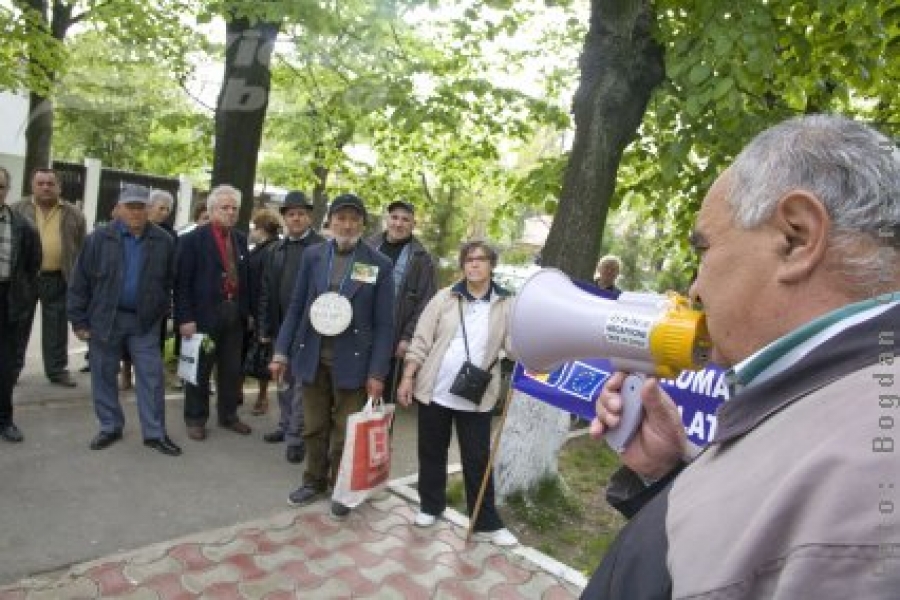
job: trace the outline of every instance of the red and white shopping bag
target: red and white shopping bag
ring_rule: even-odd
[[[390,428],[394,413],[394,405],[385,405],[381,399],[370,398],[361,412],[350,415],[348,419],[346,436],[340,465],[332,499],[348,507],[356,507],[385,486],[389,478],[390,468]]]

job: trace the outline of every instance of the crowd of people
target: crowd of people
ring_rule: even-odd
[[[284,443],[287,461],[305,464],[300,486],[289,495],[289,504],[304,505],[321,498],[334,486],[343,451],[347,419],[371,398],[397,399],[397,390],[416,377],[407,358],[414,347],[421,354],[420,317],[432,310],[438,282],[437,262],[414,234],[417,208],[406,200],[393,201],[386,207],[382,232],[363,238],[370,214],[361,197],[351,193],[336,196],[327,209],[328,240],[312,228],[314,204],[302,191],[289,192],[277,212],[265,208],[252,215],[252,243],[235,227],[242,200],[240,190],[220,184],[210,192],[194,227],[178,236],[168,224],[174,201],[169,193],[129,184],[122,189],[109,221],[84,237],[84,219],[75,206],[59,197],[58,174],[43,168],[33,176],[34,196],[22,201],[31,211],[10,210],[15,246],[12,263],[0,262],[0,284],[26,292],[1,294],[9,304],[3,323],[3,356],[15,357],[28,341],[28,329],[37,301],[48,316],[44,340],[46,373],[52,384],[75,385],[59,355],[66,356],[67,330],[57,327],[58,310],[87,347],[92,399],[99,429],[89,448],[102,451],[124,438],[125,421],[119,391],[133,388],[144,446],[177,457],[183,449],[170,438],[166,422],[164,353],[168,318],[172,319],[179,343],[204,335],[195,380],[184,382],[183,417],[188,438],[199,443],[208,438],[208,423],[213,417],[221,429],[248,436],[252,428],[239,417],[250,346],[255,354],[272,358],[254,375],[260,388],[251,412],[258,415],[268,412],[269,383],[274,382],[278,399],[278,425],[261,437],[267,443]],[[472,360],[496,372],[498,354],[506,345],[507,292],[491,281],[498,254],[482,242],[465,248],[459,264],[464,276],[451,292],[456,298],[462,288],[469,316],[484,303],[500,302],[501,312],[492,311],[491,321],[457,317],[455,323],[466,329]],[[481,404],[462,399],[448,410],[474,419],[457,418],[470,498],[487,465],[491,408],[496,401],[499,375]],[[2,439],[14,442],[24,437],[12,419],[11,391],[22,360],[4,360],[0,382],[6,401],[0,409]],[[502,526],[489,493],[476,532],[497,543],[512,545],[517,540]],[[423,495],[443,496],[443,485],[433,472],[441,466],[430,446],[423,446]],[[449,434],[452,420],[439,417],[422,435]],[[445,391],[421,395],[422,406],[437,406],[453,396]],[[351,509],[333,501],[329,509],[335,518],[345,518]],[[444,508],[429,504],[422,514],[439,515]],[[210,408],[213,377],[215,381],[215,415]],[[450,314],[442,327],[453,336]],[[409,407],[411,395],[404,391],[401,405]],[[423,527],[433,524],[423,517],[416,524]],[[10,176],[4,172],[4,197]],[[442,449],[446,464],[447,437]]]
[[[704,198],[691,239],[701,263],[689,293],[705,312],[715,362],[725,368],[731,396],[719,411],[716,435],[697,457],[689,454],[679,410],[651,376],[641,388],[642,420],[607,491],[610,502],[630,518],[583,592],[585,598],[695,598],[895,597],[900,584],[899,472],[896,463],[896,330],[900,312],[900,152],[894,142],[866,125],[838,116],[812,115],[792,118],[759,134],[718,178]],[[510,294],[493,280],[498,252],[484,241],[464,243],[458,256],[461,279],[438,291],[435,260],[414,236],[415,206],[402,200],[387,206],[384,233],[363,239],[370,214],[361,197],[347,192],[328,205],[328,240],[311,230],[313,203],[301,192],[290,193],[281,209],[285,235],[276,239],[270,216],[255,221],[264,234],[251,255],[246,237],[235,229],[242,194],[228,184],[214,188],[206,203],[211,221],[176,239],[151,222],[151,190],[126,186],[119,197],[115,220],[85,236],[84,217],[61,198],[55,172],[40,168],[32,178],[33,196],[11,206],[5,203],[11,176],[0,168],[0,438],[13,443],[24,439],[13,420],[11,394],[20,370],[37,302],[42,305],[44,372],[52,384],[74,386],[66,366],[66,320],[89,346],[92,396],[100,430],[90,447],[100,451],[121,439],[124,425],[115,378],[125,348],[132,359],[143,444],[167,455],[182,453],[166,430],[159,328],[170,311],[180,337],[207,336],[212,342],[201,355],[198,380],[185,384],[184,419],[189,439],[204,441],[211,416],[209,379],[216,368],[216,419],[221,428],[246,436],[252,431],[239,417],[246,338],[271,347],[270,377],[278,386],[279,428],[264,435],[266,442],[286,444],[288,461],[305,463],[301,485],[288,495],[290,505],[304,505],[325,497],[337,478],[348,417],[372,398],[394,398],[403,407],[418,405],[419,527],[431,527],[446,509],[447,453],[454,425],[460,446],[467,503],[477,538],[506,546],[518,543],[499,518],[490,484],[476,518],[476,491],[487,469],[491,410],[497,401],[498,359],[508,350]],[[623,373],[610,376],[597,400],[592,433],[599,436],[621,422]],[[597,267],[596,284],[614,296],[621,261],[606,256]],[[352,509],[331,501],[330,513],[340,520]],[[265,411],[266,388],[261,388],[255,410]]]

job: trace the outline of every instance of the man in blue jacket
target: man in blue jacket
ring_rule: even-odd
[[[289,495],[289,504],[296,506],[309,504],[321,496],[335,483],[343,449],[348,416],[362,409],[368,397],[381,398],[392,355],[393,317],[393,294],[392,265],[386,257],[361,241],[367,213],[361,199],[353,194],[341,194],[331,203],[328,215],[333,240],[308,249],[303,254],[290,306],[276,340],[271,370],[275,378],[282,376],[289,363],[292,375],[302,382],[304,421],[303,437],[308,453],[302,486]],[[335,518],[347,518],[350,508],[332,501],[331,512]]]
[[[218,422],[221,427],[243,435],[251,434],[251,428],[237,417],[237,409],[242,391],[242,362],[244,333],[249,313],[249,291],[248,252],[246,236],[235,230],[242,193],[230,185],[220,185],[211,190],[207,202],[210,220],[179,239],[174,300],[175,321],[183,338],[190,338],[199,332],[207,336],[214,346],[201,352],[196,385],[186,382],[184,414],[188,435],[192,440],[201,441],[207,437],[206,423],[209,417],[210,375],[216,365]]]
[[[100,424],[100,431],[90,444],[91,449],[98,450],[106,448],[122,438],[124,416],[118,396],[117,375],[124,347],[128,348],[136,375],[136,398],[144,445],[169,456],[181,455],[181,449],[169,439],[165,429],[164,368],[158,344],[160,323],[168,310],[174,272],[174,242],[166,232],[148,221],[147,202],[150,190],[142,186],[126,186],[120,194],[114,220],[108,225],[99,227],[88,236],[76,262],[67,295],[67,313],[76,336],[89,345],[91,385],[95,411]]]

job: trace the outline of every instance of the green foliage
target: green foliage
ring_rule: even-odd
[[[49,33],[40,15],[33,11],[18,12],[6,6],[0,5],[0,38],[3,42],[0,46],[0,90],[18,91],[24,89],[29,89],[45,95],[50,91],[53,81],[53,75],[63,62],[64,54],[63,45]],[[23,56],[30,56],[32,60],[28,62],[23,60]]]
[[[151,53],[141,52],[141,48],[125,45],[103,35],[88,32],[70,40],[68,66],[56,88],[55,155],[66,160],[79,161],[86,157],[98,158],[109,167],[166,175],[190,174],[200,175],[211,159],[212,123],[208,115],[196,112],[188,103],[185,92],[172,81],[169,71],[158,64]]]
[[[708,187],[753,135],[770,125],[793,115],[815,112],[843,112],[900,132],[900,103],[896,101],[898,25],[896,1],[823,0],[810,5],[782,0],[737,5],[723,0],[684,2],[661,0],[654,3],[657,13],[657,38],[666,45],[667,82],[655,93],[636,142],[627,149],[619,173],[617,193],[625,209],[636,212],[643,221],[666,224],[655,232],[658,248],[664,248],[669,261],[688,261],[686,241],[695,213]],[[682,270],[690,271],[690,262],[683,262]]]
[[[423,25],[411,15],[398,19],[353,3],[343,14],[344,26],[333,31],[298,25],[293,29],[295,50],[275,68],[261,176],[282,186],[313,188],[327,174],[330,193],[354,189],[377,208],[402,195],[423,207],[419,226],[432,246],[450,252],[461,238],[504,235],[510,230],[502,218],[516,211],[502,209],[510,197],[511,177],[507,166],[510,149],[547,128],[557,129],[568,125],[568,115],[555,103],[495,81],[497,73],[523,71],[522,60],[534,50],[519,54],[503,48],[504,67],[498,72],[491,63],[495,56],[482,47],[486,41],[515,33],[529,12],[519,9],[497,12],[496,7],[474,3],[468,8],[480,17],[473,22],[463,12],[447,21],[429,20]],[[562,84],[559,69],[548,69],[544,79],[555,90]],[[353,18],[349,14],[353,9],[362,11]]]

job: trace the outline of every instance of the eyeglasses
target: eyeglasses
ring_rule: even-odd
[[[482,256],[470,256],[465,258],[464,261],[466,263],[483,262],[487,262],[491,259],[487,256],[480,255]]]

